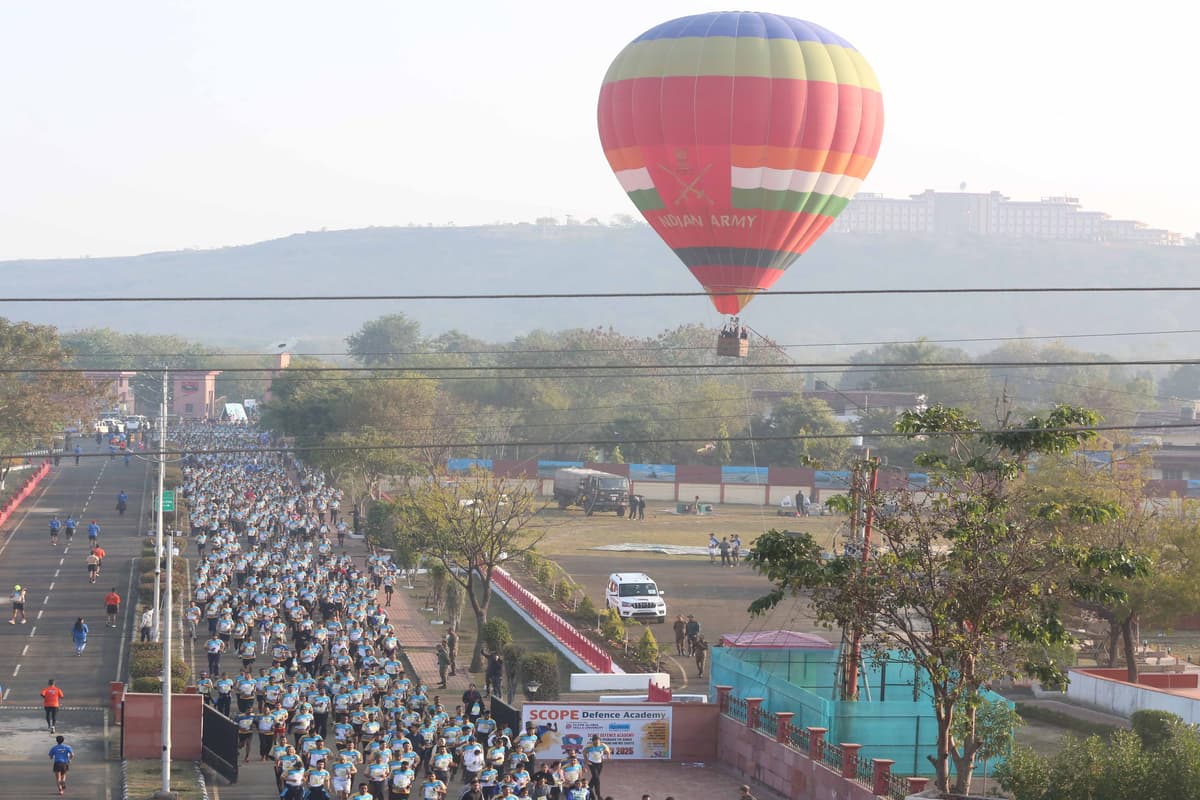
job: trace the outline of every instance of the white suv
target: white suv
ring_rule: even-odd
[[[614,573],[610,575],[606,591],[606,607],[616,609],[622,619],[630,619],[649,622],[664,623],[666,619],[666,606],[662,593],[652,579],[644,573]]]

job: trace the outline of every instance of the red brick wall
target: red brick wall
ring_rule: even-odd
[[[123,722],[124,759],[154,758],[162,756],[162,695],[153,693],[125,693]],[[171,734],[172,758],[178,760],[197,760],[201,759],[203,700],[199,694],[173,694],[171,706],[172,725]]]
[[[714,760],[717,756],[717,745],[713,735],[720,712],[719,707],[713,704],[685,703],[672,703],[671,745],[671,761],[706,762]]]
[[[840,774],[820,763],[814,762],[799,752],[749,728],[737,721],[725,716],[718,716],[717,758],[746,778],[759,781],[785,797],[796,800],[877,800],[867,787],[854,781],[842,778]]]

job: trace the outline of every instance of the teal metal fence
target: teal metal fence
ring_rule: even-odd
[[[837,650],[808,650],[732,648],[714,648],[711,652],[711,686],[731,685],[733,698],[761,697],[763,713],[793,712],[792,729],[826,728],[831,751],[825,753],[825,759],[840,759],[840,744],[849,742],[862,745],[860,753],[866,764],[872,759],[893,759],[895,775],[933,775],[933,769],[928,757],[936,752],[936,724],[930,692],[919,671],[897,654],[885,659],[865,659],[861,668],[858,701],[839,700]],[[986,691],[984,699],[1008,702],[998,695]]]

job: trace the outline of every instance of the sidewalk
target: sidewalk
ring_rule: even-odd
[[[473,676],[467,672],[470,651],[473,641],[465,641],[460,632],[455,675],[448,675],[446,690],[437,690],[438,672],[436,646],[444,637],[447,630],[446,625],[432,625],[422,610],[423,601],[429,590],[420,574],[415,581],[415,589],[408,589],[403,585],[395,586],[391,607],[385,605],[386,595],[380,590],[377,600],[387,613],[414,674],[409,677],[427,686],[432,694],[445,693],[443,702],[452,709],[457,704],[470,683],[475,683],[482,693],[483,672]]]

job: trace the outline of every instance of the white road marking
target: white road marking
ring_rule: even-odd
[[[22,657],[26,655],[30,646],[27,644],[23,647],[22,654],[21,652]]]
[[[61,570],[56,570],[53,577],[56,578],[59,576]]]
[[[37,628],[36,624],[35,626],[31,627],[30,634],[29,633],[30,638],[33,638],[36,632]]]
[[[43,604],[44,605],[48,604],[49,596],[50,595],[47,595],[44,597]]]
[[[44,612],[44,608],[43,610],[39,610],[36,619],[39,620],[41,619]]]
[[[15,679],[19,673],[21,666],[20,664],[17,664],[13,672],[13,676]]]
[[[53,581],[49,584],[48,591],[52,591],[54,587],[55,583]]]

